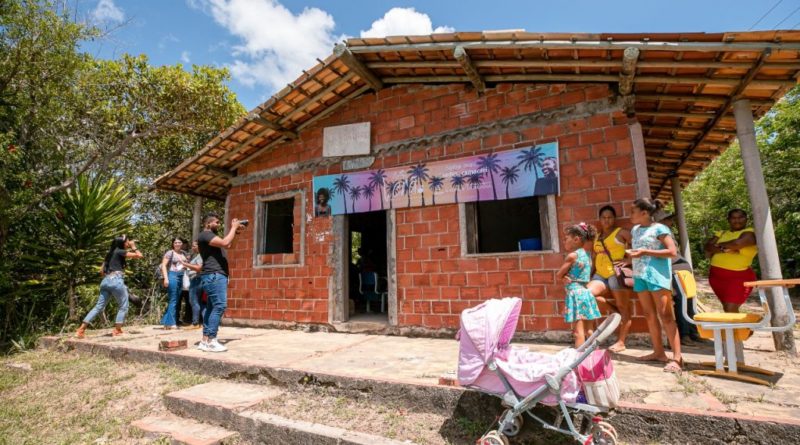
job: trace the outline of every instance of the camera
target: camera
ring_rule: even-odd
[[[249,224],[249,220],[247,219],[241,219],[240,221],[239,219],[239,224],[244,227],[247,227]]]

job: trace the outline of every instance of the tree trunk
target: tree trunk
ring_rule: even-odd
[[[68,283],[67,296],[68,300],[69,314],[69,318],[72,322],[77,319],[76,308],[76,301],[74,281],[69,279]]]

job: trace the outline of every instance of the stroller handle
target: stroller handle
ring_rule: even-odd
[[[595,342],[600,343],[609,337],[616,329],[621,321],[621,315],[617,313],[613,313],[605,319],[590,337],[577,349],[579,352],[583,351]]]

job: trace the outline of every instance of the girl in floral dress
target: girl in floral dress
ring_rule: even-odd
[[[583,247],[589,241],[593,240],[597,233],[594,227],[583,222],[566,228],[564,242],[566,250],[571,252],[567,255],[564,263],[557,272],[557,276],[565,284],[566,296],[566,302],[565,319],[568,323],[572,322],[576,348],[584,343],[591,326],[591,320],[599,319],[601,315],[596,301],[591,292],[585,286],[590,280],[592,265],[591,257]]]

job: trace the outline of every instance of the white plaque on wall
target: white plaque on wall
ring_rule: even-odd
[[[332,157],[362,155],[366,155],[370,154],[370,122],[358,123],[324,128],[323,133],[323,157]]]

